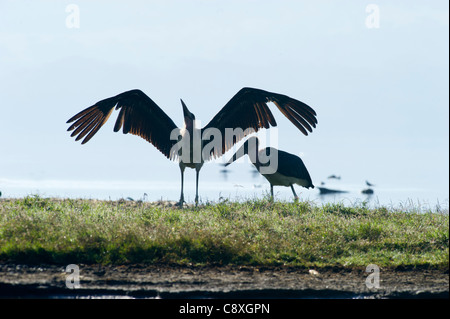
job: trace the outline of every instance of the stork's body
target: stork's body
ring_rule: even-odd
[[[195,117],[181,100],[184,116],[184,126],[179,129],[159,106],[144,93],[137,89],[125,92],[113,97],[102,100],[72,117],[67,123],[74,122],[67,131],[75,130],[70,136],[77,136],[76,141],[84,138],[82,144],[88,142],[104,124],[115,109],[120,111],[114,127],[115,133],[123,127],[123,134],[130,133],[141,137],[151,143],[169,159],[178,161],[181,173],[181,186],[180,207],[184,201],[184,173],[186,166],[196,170],[196,191],[195,202],[198,203],[198,187],[199,173],[204,162],[221,156],[236,143],[246,136],[249,128],[253,133],[262,128],[267,128],[278,125],[266,103],[273,102],[281,111],[303,134],[307,135],[317,123],[316,114],[314,110],[304,103],[284,95],[253,88],[243,88],[220,110],[206,126],[200,129],[195,127]],[[220,134],[218,138],[219,147],[203,152],[205,146],[211,138],[210,134],[214,132]],[[225,130],[230,129],[234,130],[242,127],[229,141]]]
[[[267,179],[270,184],[271,190],[271,196],[273,200],[273,186],[282,186],[291,187],[295,199],[297,200],[298,198],[293,185],[297,184],[306,188],[314,188],[310,175],[305,166],[301,158],[293,154],[270,147],[259,150],[259,140],[255,137],[250,137],[232,157],[227,164],[228,165],[235,161],[243,155],[248,155],[250,158],[252,163],[263,176]],[[273,161],[269,161],[270,155],[273,156],[273,160],[277,160],[275,164],[273,164]],[[271,165],[275,165],[273,169],[267,169]]]
[[[181,173],[181,193],[179,203],[180,206],[182,206],[184,201],[184,172],[186,167],[196,170],[196,190],[195,203],[198,204],[198,187],[199,173],[204,163],[203,157],[196,161],[194,158],[195,154],[194,149],[194,138],[201,134],[201,130],[195,127],[195,116],[188,109],[182,100],[181,101],[183,107],[184,119],[185,126],[180,130],[179,134],[181,138],[182,143],[180,146],[180,152],[177,154],[180,156],[179,161],[179,165]],[[182,150],[189,150],[189,155],[187,158],[182,156]],[[200,139],[200,143],[202,142]]]

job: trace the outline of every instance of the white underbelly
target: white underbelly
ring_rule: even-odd
[[[303,186],[307,186],[308,182],[305,180],[293,177],[291,177],[285,176],[277,172],[273,174],[263,174],[263,175],[272,185],[283,186],[289,186],[293,184],[297,184]]]

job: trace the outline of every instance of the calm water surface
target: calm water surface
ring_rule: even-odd
[[[18,180],[0,179],[0,189],[3,198],[20,198],[31,195],[38,195],[44,197],[71,198],[114,200],[122,199],[151,201],[166,200],[177,201],[180,195],[180,181],[91,181],[57,180]],[[360,192],[369,187],[365,185],[347,184],[336,181],[327,183],[324,187],[347,191],[345,193],[321,195],[318,188],[312,189],[305,189],[299,186],[295,186],[296,191],[301,199],[310,201],[320,205],[328,203],[342,203],[347,206],[366,204],[372,207],[385,206],[391,208],[426,211],[426,210],[449,211],[449,196],[447,190],[389,187],[371,187],[374,191],[373,195],[365,195]],[[270,186],[266,180],[259,178],[249,182],[237,184],[230,181],[202,181],[199,186],[199,194],[201,202],[217,202],[224,199],[241,201],[262,198],[270,194]],[[289,187],[274,187],[276,200],[287,201],[293,201],[293,196]],[[195,182],[185,179],[185,198],[187,202],[193,202],[195,195]]]

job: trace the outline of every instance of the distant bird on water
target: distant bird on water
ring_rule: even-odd
[[[366,185],[370,187],[376,186],[370,183],[370,182],[366,180]]]
[[[198,204],[198,186],[199,172],[204,162],[221,156],[235,144],[248,134],[247,128],[257,131],[262,128],[268,128],[277,124],[268,106],[268,102],[273,102],[279,109],[305,136],[317,125],[316,112],[310,107],[304,103],[284,95],[253,88],[243,88],[217,113],[207,125],[200,129],[196,128],[194,124],[195,117],[181,100],[184,116],[184,124],[183,128],[178,128],[172,120],[154,101],[139,89],[130,90],[98,102],[69,119],[67,123],[75,122],[68,128],[72,137],[76,136],[76,141],[84,138],[82,144],[88,142],[106,122],[115,108],[120,111],[113,130],[117,132],[123,127],[123,134],[129,133],[139,136],[151,143],[170,160],[178,161],[181,173],[181,192],[179,206],[183,206],[184,198],[183,186],[184,182],[184,169],[188,167],[196,170],[196,190],[195,203]],[[208,144],[210,140],[203,140],[204,135],[209,136],[215,132],[221,132],[219,147],[215,147],[203,154],[204,147]],[[237,131],[230,141],[225,132],[226,128],[232,129],[241,128],[245,131]],[[198,143],[194,144],[194,136],[201,136],[200,145],[201,156],[194,158],[197,153]],[[182,156],[185,150],[189,152],[189,156]]]
[[[326,178],[331,179],[335,179],[340,180],[341,178],[342,177],[333,174],[329,176]]]
[[[220,172],[223,176],[223,177],[226,181],[228,176],[229,171],[225,166],[225,164],[221,164],[221,166],[225,167],[224,168],[220,170]]]
[[[271,190],[271,197],[273,201],[273,186],[290,186],[295,199],[299,200],[293,185],[297,184],[306,188],[314,188],[310,175],[300,157],[274,148],[269,147],[259,150],[259,141],[257,137],[250,137],[232,157],[227,163],[227,166],[246,154],[250,157],[252,163],[261,174],[269,181]],[[276,153],[278,157],[277,167],[275,173],[263,173],[260,168],[267,167],[270,163],[261,163],[261,157]]]
[[[360,192],[364,194],[370,195],[374,193],[373,189],[369,188],[365,189],[364,189]]]

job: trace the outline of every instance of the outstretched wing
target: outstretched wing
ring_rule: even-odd
[[[90,140],[106,122],[112,113],[114,108],[120,111],[113,130],[117,132],[123,127],[123,134],[130,133],[141,137],[151,143],[167,157],[171,158],[170,150],[176,141],[170,139],[171,131],[178,128],[174,123],[159,106],[144,93],[140,90],[134,89],[100,101],[88,108],[80,112],[68,120],[67,123],[75,122],[68,128],[68,132],[74,130],[70,136],[76,136],[76,141],[84,138],[82,145]]]
[[[278,108],[303,134],[308,135],[308,131],[312,133],[312,128],[315,128],[317,123],[316,112],[306,104],[302,102],[281,94],[275,93],[253,88],[243,88],[227,103],[203,129],[204,132],[210,129],[218,129],[222,135],[222,150],[212,149],[210,157],[219,157],[245,136],[245,130],[250,128],[256,131],[262,128],[267,128],[277,125],[275,120],[268,106],[268,102],[273,102]],[[225,133],[226,128],[236,129],[241,128],[243,129],[235,132],[239,134],[235,134],[231,140]]]

